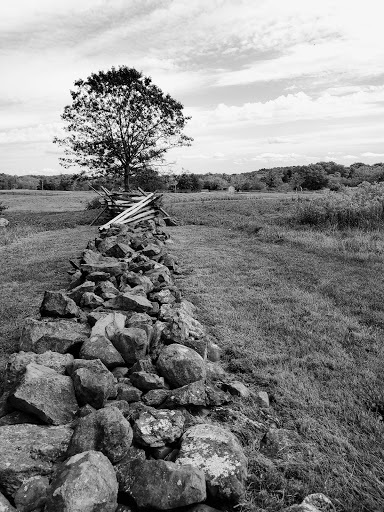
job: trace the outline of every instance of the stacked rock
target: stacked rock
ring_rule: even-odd
[[[247,461],[239,441],[224,425],[208,421],[210,409],[231,402],[231,393],[239,394],[238,385],[232,383],[218,362],[221,349],[208,337],[204,327],[194,318],[195,306],[182,298],[173,276],[181,272],[175,257],[167,251],[167,237],[161,220],[141,222],[135,226],[113,225],[87,246],[67,290],[45,292],[40,309],[41,319],[26,318],[20,340],[20,352],[11,355],[6,369],[5,388],[0,404],[0,503],[4,510],[19,510],[55,512],[65,511],[168,510],[212,511],[211,506],[227,509],[239,503],[244,494],[247,475]]]

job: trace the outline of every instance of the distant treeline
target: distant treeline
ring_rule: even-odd
[[[193,192],[203,190],[216,191],[228,189],[232,185],[237,191],[268,190],[286,191],[291,190],[316,190],[327,188],[338,191],[341,187],[353,187],[363,182],[371,183],[384,181],[384,163],[378,163],[371,165],[357,162],[349,166],[345,166],[331,161],[299,166],[293,166],[277,167],[238,174],[221,174],[215,173],[195,174],[187,172],[181,174],[161,174],[152,169],[144,169],[132,179],[132,187],[139,186],[147,190],[163,190]],[[64,174],[52,176],[34,175],[18,176],[0,173],[0,190],[9,189],[77,190],[88,190],[89,184],[98,189],[102,185],[110,189],[118,189],[123,183],[117,178],[109,178],[105,177],[86,179],[84,175],[72,174]]]

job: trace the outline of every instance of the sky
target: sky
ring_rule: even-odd
[[[88,77],[91,73],[123,65],[135,68],[152,78],[154,83],[184,105],[184,113],[192,117],[184,132],[195,139],[192,146],[170,150],[166,159],[173,171],[241,173],[268,167],[307,164],[313,162],[331,160],[346,165],[356,162],[374,163],[384,161],[384,51],[382,22],[384,11],[382,0],[190,0],[66,0],[62,2],[47,0],[14,0],[0,3],[0,171],[12,174],[55,174],[67,171],[58,164],[62,150],[52,143],[53,136],[61,134],[63,108],[71,102],[70,91],[76,79]]]

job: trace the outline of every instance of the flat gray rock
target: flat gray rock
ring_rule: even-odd
[[[91,332],[91,336],[99,335],[106,336],[106,327],[112,327],[112,332],[124,329],[126,320],[126,316],[117,312],[113,312],[115,313],[110,313],[105,315],[97,321],[92,328]]]
[[[140,295],[136,295],[129,292],[125,292],[106,302],[104,307],[126,311],[147,312],[152,309],[152,305],[150,301],[145,297]]]
[[[20,350],[25,351],[31,351],[40,354],[50,350],[54,352],[65,353],[72,347],[83,343],[88,338],[90,330],[88,326],[77,322],[68,320],[48,321],[43,321],[27,318],[24,323],[22,330],[20,341]]]
[[[180,411],[166,410],[158,410],[154,409],[153,411],[145,411],[140,414],[133,427],[134,440],[141,445],[151,447],[159,447],[177,440],[182,436],[185,422],[185,417]]]
[[[94,335],[84,342],[79,353],[80,358],[92,360],[98,359],[109,369],[125,365],[124,360],[119,352],[118,352],[109,339],[102,335]]]
[[[62,375],[47,367],[33,363],[29,363],[26,367],[25,373],[13,393],[10,395],[9,402],[17,409],[27,413],[32,413],[46,423],[55,425],[66,424],[73,420],[78,409],[78,405],[75,395],[73,383],[70,377]]]
[[[0,428],[0,480],[3,491],[10,497],[18,490],[24,481],[33,476],[40,475],[50,475],[54,469],[55,465],[58,461],[62,460],[66,452],[73,432],[70,428],[66,426],[50,427],[26,424],[20,425],[4,426]]]
[[[184,433],[179,454],[175,463],[182,465],[191,465],[203,471],[206,479],[208,492],[212,497],[236,503],[244,496],[247,473],[247,460],[237,439],[228,429],[212,424],[200,424],[191,427]]]
[[[117,501],[118,485],[114,469],[110,461],[102,453],[94,451],[87,451],[69,458],[61,467],[52,482],[48,494],[45,512],[114,512],[117,507]]]

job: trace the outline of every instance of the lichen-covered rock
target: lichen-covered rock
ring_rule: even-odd
[[[125,328],[116,332],[111,340],[114,346],[122,356],[125,362],[130,365],[145,357],[148,349],[148,340],[146,332],[142,329],[131,327],[129,328]]]
[[[200,380],[202,381],[197,381],[182,387],[170,391],[166,399],[162,404],[162,408],[173,408],[181,406],[187,406],[191,405],[196,406],[202,406],[206,405],[206,393],[205,388],[204,381]]]
[[[51,474],[55,467],[55,463],[63,459],[72,435],[72,430],[66,426],[50,427],[26,424],[20,425],[4,426],[0,428],[0,477],[1,487],[4,493],[9,497],[13,496],[23,483],[24,481],[33,476],[40,475],[47,476]]]
[[[130,378],[131,381],[134,386],[143,391],[147,391],[155,389],[164,389],[168,386],[165,385],[164,378],[156,374],[143,371],[138,371],[140,372],[135,372],[131,373]]]
[[[223,384],[222,388],[224,391],[228,391],[231,395],[238,396],[242,398],[246,398],[250,396],[250,392],[249,390],[242,382],[238,381],[230,381],[232,382],[227,382]]]
[[[5,379],[5,389],[11,389],[20,379],[23,375],[28,364],[33,363],[50,368],[60,374],[65,374],[68,368],[72,363],[74,359],[71,354],[65,354],[49,351],[45,352],[42,354],[37,354],[33,352],[27,352],[22,351],[12,354],[9,358],[6,366]]]
[[[156,390],[151,390],[144,395],[142,399],[143,399],[143,401],[146,405],[154,407],[162,405],[171,392],[171,391],[163,389],[154,389]]]
[[[133,435],[131,427],[129,423],[124,417],[120,410],[114,407],[106,407],[106,408],[98,410],[80,419],[75,428],[67,453],[69,457],[82,452],[92,450],[99,451],[106,455],[113,464],[119,461],[127,454],[132,442]]]
[[[31,512],[44,506],[46,502],[47,493],[49,486],[49,479],[44,476],[33,476],[23,483],[16,493],[14,499],[18,512]]]
[[[77,399],[80,405],[89,404],[97,409],[103,407],[104,403],[113,393],[115,385],[115,378],[102,362],[98,359],[93,360],[75,359],[73,365],[72,378]]]
[[[239,443],[234,435],[228,430],[213,424],[200,424],[191,427],[184,433],[179,454],[176,463],[183,465],[191,465],[203,471],[206,479],[208,492],[213,497],[237,503],[245,493],[245,483],[247,475],[247,460]]]
[[[40,307],[40,313],[42,316],[59,317],[68,318],[72,318],[80,316],[80,311],[78,307],[74,301],[67,296],[64,292],[60,291],[45,291],[44,296],[42,303]]]
[[[24,323],[22,330],[20,341],[20,350],[25,351],[30,351],[41,354],[49,350],[63,354],[68,352],[70,348],[83,343],[89,337],[89,327],[83,324],[78,323],[74,321],[65,320],[49,321],[43,320],[43,321],[27,318]]]
[[[336,511],[335,507],[332,502],[328,497],[321,493],[316,493],[307,496],[300,505],[294,505],[283,510],[285,512],[334,512]]]
[[[73,420],[78,409],[78,405],[76,399],[73,384],[70,377],[59,374],[53,370],[44,366],[33,363],[29,363],[26,367],[24,375],[9,398],[10,403],[16,408],[24,412],[31,413],[35,415],[46,423],[55,425],[66,424]]]
[[[100,335],[95,335],[84,342],[79,353],[80,358],[92,360],[98,359],[109,369],[124,365],[124,360],[121,355],[116,349],[110,340],[104,336]]]
[[[145,508],[157,510],[167,510],[185,506],[195,503],[203,502],[206,498],[206,489],[204,476],[203,472],[190,466],[179,466],[174,463],[161,460],[144,460],[135,459],[124,466],[124,472],[118,469],[117,473],[120,491],[127,493],[135,502],[139,508]]]
[[[61,467],[51,484],[48,494],[45,512],[115,512],[117,505],[117,501],[118,485],[114,469],[110,461],[102,453],[94,451],[87,451],[69,458]]]
[[[198,353],[191,349],[182,345],[176,344],[172,344],[162,349],[157,362],[157,368],[160,374],[170,383],[172,387],[180,387],[205,378],[205,364],[203,359]]]
[[[168,443],[170,443],[180,438],[183,432],[185,421],[184,415],[179,411],[157,410],[145,411],[141,413],[139,417],[135,422],[133,427],[134,439],[139,444],[150,447],[158,447]]]

